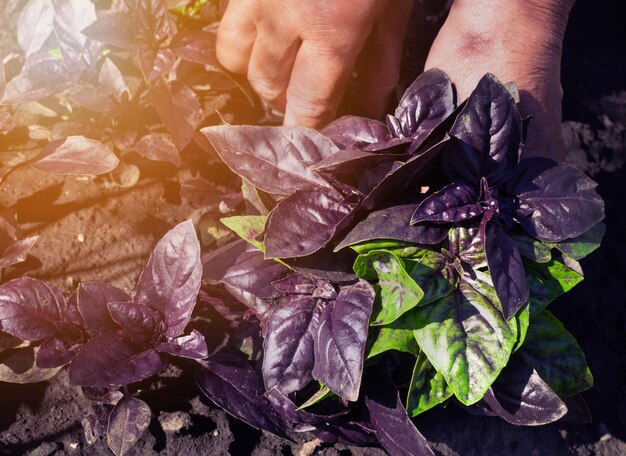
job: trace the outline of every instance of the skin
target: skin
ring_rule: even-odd
[[[466,98],[484,73],[491,72],[504,82],[515,81],[520,92],[520,109],[523,116],[532,116],[524,151],[525,157],[542,156],[561,161],[565,157],[561,131],[561,104],[562,92],[560,80],[562,46],[567,20],[574,0],[456,0],[430,51],[426,64],[426,69],[437,67],[444,70],[455,84],[460,99]]]
[[[342,96],[353,72],[357,71],[356,94],[357,106],[364,115],[375,118],[383,115],[398,80],[403,38],[414,0],[230,0],[219,28],[217,40],[217,56],[224,67],[233,72],[247,75],[249,82],[263,100],[276,110],[285,113],[284,124],[320,128],[333,119]],[[521,95],[520,108],[524,116],[532,115],[524,155],[543,156],[559,160],[565,158],[560,134],[561,108],[560,64],[564,31],[573,0],[456,0],[429,53],[425,69],[436,67],[443,69],[455,83],[460,99],[465,99],[485,72],[491,72],[504,82],[516,81]]]

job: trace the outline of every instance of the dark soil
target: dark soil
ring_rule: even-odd
[[[417,425],[439,455],[479,455],[626,455],[626,295],[623,288],[626,275],[626,199],[624,195],[626,147],[626,3],[622,0],[580,0],[573,11],[566,37],[563,70],[565,137],[570,161],[592,175],[599,183],[599,191],[605,199],[608,231],[601,248],[582,263],[587,277],[581,285],[551,307],[581,343],[595,378],[595,387],[584,394],[594,420],[591,424],[578,425],[561,422],[538,428],[515,427],[493,418],[472,416],[454,405],[437,409],[416,420]],[[168,166],[142,163],[142,180],[131,188],[112,187],[104,179],[59,178],[25,168],[11,177],[0,194],[2,207],[14,206],[25,233],[41,235],[27,262],[9,271],[8,278],[26,274],[51,281],[67,293],[81,281],[102,280],[130,291],[155,242],[174,224],[192,216],[195,210],[179,197],[175,174],[186,172]],[[191,365],[174,364],[155,381],[139,385],[138,396],[150,404],[154,415],[149,429],[130,455],[306,455],[383,455],[382,449],[322,445],[309,454],[301,444],[292,444],[234,420],[202,397],[193,382]],[[88,446],[81,429],[80,416],[90,406],[78,389],[68,386],[66,371],[62,371],[51,381],[28,385],[0,383],[0,455],[110,455],[105,440]],[[417,71],[427,45],[422,42],[406,51],[412,64],[406,66],[407,79]],[[432,31],[441,18],[434,16],[414,19],[416,24]],[[27,155],[34,153],[32,147],[22,151]],[[429,8],[435,1],[424,1]]]

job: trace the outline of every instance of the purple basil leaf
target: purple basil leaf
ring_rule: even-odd
[[[367,393],[365,403],[369,413],[369,421],[375,431],[379,442],[391,456],[421,456],[434,455],[423,435],[417,429],[408,415],[397,390],[390,380],[383,391],[382,387],[374,393]]]
[[[194,329],[190,334],[177,337],[166,343],[162,343],[155,347],[156,351],[167,353],[174,356],[195,359],[205,359],[208,355],[208,349],[206,341],[201,333]]]
[[[315,413],[308,410],[299,409],[292,400],[276,388],[273,388],[266,391],[264,396],[280,416],[291,424],[295,424],[295,427],[298,432],[302,432],[304,427],[329,429],[346,420],[346,416],[354,409],[342,402],[336,401],[325,401],[320,404],[316,404]]]
[[[495,186],[505,182],[518,162],[521,142],[521,117],[514,99],[504,85],[492,74],[486,74],[480,81],[456,119],[449,133],[457,140],[456,147],[447,149],[443,161],[445,177],[453,181],[462,179],[477,186],[482,177],[486,177],[490,185]]]
[[[377,442],[373,430],[369,424],[362,421],[354,421],[345,416],[352,410],[343,404],[325,402],[324,405],[330,405],[333,411],[328,414],[318,414],[303,410],[298,410],[295,404],[287,397],[275,388],[271,388],[263,395],[282,418],[294,425],[294,429],[298,432],[310,431],[316,437],[325,442],[332,443],[340,443],[352,445],[371,445]]]
[[[341,149],[349,149],[353,146],[359,147],[366,144],[383,143],[390,141],[392,137],[387,126],[383,123],[379,121],[367,118],[355,116],[342,116],[329,124],[320,132],[329,138]]]
[[[39,341],[55,335],[58,330],[56,324],[63,321],[67,321],[66,313],[67,303],[60,291],[50,283],[27,277],[22,277],[5,283],[0,286],[0,326],[4,332],[27,341]]]
[[[364,359],[365,346],[375,293],[373,287],[367,282],[361,280],[353,285],[348,285],[341,288],[336,300],[328,303],[321,314],[319,326],[315,342],[315,364],[312,376],[326,385],[335,393],[350,401],[356,401],[359,395]]]
[[[411,224],[416,224],[421,222],[444,223],[455,223],[462,222],[473,219],[481,214],[483,210],[478,203],[478,194],[474,187],[463,182],[458,182],[447,186],[422,201],[411,218]]]
[[[171,162],[171,163],[178,168],[181,164],[181,160],[179,152],[176,146],[168,134],[157,133],[143,136],[135,145],[135,150],[140,155],[151,160]]]
[[[520,253],[512,240],[497,222],[492,222],[487,225],[484,249],[489,269],[494,286],[502,306],[503,315],[507,320],[517,313],[527,302],[529,297],[529,289]]]
[[[107,404],[97,404],[87,411],[83,411],[81,419],[81,424],[83,428],[85,439],[89,445],[91,445],[98,441],[100,436],[105,435],[109,417],[114,406]]]
[[[30,162],[33,167],[45,172],[68,175],[81,175],[90,174],[97,175],[110,172],[117,167],[119,160],[112,150],[99,141],[94,140],[81,136],[71,136],[51,142]]]
[[[166,325],[165,336],[174,337],[182,334],[190,319],[201,283],[202,267],[200,260],[200,246],[192,221],[186,221],[178,225],[168,232],[158,243],[151,255],[138,281],[135,302],[140,305],[147,305],[160,312]]]
[[[222,280],[228,269],[236,263],[240,255],[244,253],[247,247],[247,242],[242,239],[238,239],[213,251],[203,254],[201,260],[203,267],[202,281],[216,286]]]
[[[338,150],[331,140],[316,131],[299,127],[214,126],[200,130],[209,140],[215,150],[226,164],[237,174],[249,180],[255,187],[274,195],[289,195],[299,190],[307,190],[330,186],[327,182],[309,168],[326,157],[335,154]]]
[[[362,221],[358,223],[336,247],[336,251],[361,242],[383,239],[400,241],[421,244],[435,245],[440,243],[447,237],[448,229],[443,227],[426,223],[415,226],[410,225],[410,220],[418,205],[414,204],[392,206],[390,208],[372,212]]]
[[[23,67],[19,75],[12,79],[6,84],[4,96],[2,100],[2,104],[18,104],[30,101],[36,101],[47,97],[53,95],[66,89],[80,78],[81,71],[72,71],[64,60],[51,55],[46,52],[38,52],[27,57]]]
[[[211,296],[207,293],[201,290],[198,297],[200,303],[214,309],[218,314],[228,322],[229,322],[231,327],[237,326],[242,320],[243,315],[247,309],[243,303],[233,299],[220,298]]]
[[[331,299],[336,299],[337,293],[334,287],[329,281],[308,276],[301,274],[295,274],[280,280],[272,282],[272,284],[276,289],[283,293],[301,295],[310,295],[314,298]]]
[[[362,174],[358,176],[358,181],[356,186],[360,192],[366,195],[376,188],[385,177],[390,175],[403,166],[404,166],[405,162],[398,160],[391,161],[384,161],[378,165],[371,169],[366,170]],[[346,176],[341,175],[340,178],[345,180]]]
[[[405,163],[393,169],[383,177],[378,184],[368,194],[362,203],[363,208],[370,210],[378,207],[386,201],[391,201],[395,198],[419,194],[420,181],[431,167],[433,163],[446,148],[450,140],[446,138],[418,155],[414,156]]]
[[[80,32],[96,20],[96,13],[94,4],[88,0],[56,0],[53,2],[54,8],[54,31],[60,42],[62,50],[66,47],[77,53],[82,53],[86,45],[88,38]]]
[[[150,44],[156,44],[165,40],[174,29],[174,26],[169,16],[168,3],[166,0],[124,0],[133,15],[134,24],[137,32],[144,42]]]
[[[337,253],[334,253],[331,248],[326,248],[311,255],[289,260],[289,264],[296,272],[320,279],[333,282],[337,284],[354,282],[357,278],[354,274],[352,266],[357,255],[352,251],[347,249]]]
[[[435,127],[447,118],[455,109],[454,91],[450,79],[441,69],[430,69],[421,74],[407,89],[401,99],[393,117],[388,116],[388,125],[396,137],[410,138],[414,141],[411,146],[414,151],[421,145]]]
[[[281,392],[286,395],[299,390],[305,386],[313,379],[312,374],[314,363],[314,342],[319,324],[320,312],[324,309],[323,305],[317,306],[317,300],[310,296],[300,295],[289,295],[280,299],[265,322],[265,329],[266,335],[264,339],[263,378],[267,390],[275,387]]]
[[[76,103],[92,111],[100,113],[106,113],[112,111],[114,107],[112,99],[112,94],[105,87],[97,87],[91,84],[84,84],[82,85],[78,85],[71,95],[71,100]]]
[[[548,242],[558,242],[581,235],[590,229],[604,218],[604,204],[596,189],[597,184],[583,173],[570,165],[564,164],[548,166],[545,159],[528,159],[521,162],[516,172],[514,192],[519,196],[518,214],[523,217],[520,222],[526,232],[537,239]]]
[[[264,396],[265,390],[257,374],[245,359],[232,355],[221,354],[209,357],[198,373],[196,381],[201,390],[216,404],[233,416],[258,429],[263,429],[285,438],[289,439],[284,422]]]
[[[315,190],[297,192],[281,201],[270,214],[267,225],[264,241],[266,258],[292,258],[306,256],[318,251],[328,244],[332,239],[349,221],[357,205],[355,201],[345,198],[333,189],[320,188]]]
[[[166,365],[156,351],[138,346],[120,332],[109,332],[92,338],[83,346],[72,360],[69,370],[70,384],[94,387],[107,387],[125,385],[143,380],[161,371]]]
[[[272,260],[267,260],[263,257],[263,253],[254,249],[253,251],[245,252],[238,258],[236,263],[228,270],[222,279],[223,283],[233,288],[238,288],[259,298],[266,299],[275,299],[283,295],[271,283],[282,278],[289,272],[288,268],[281,264]]]
[[[359,176],[364,172],[373,168],[383,162],[393,161],[402,157],[397,154],[389,153],[377,153],[365,151],[355,148],[341,150],[317,163],[310,168],[315,171],[321,171],[329,173],[338,178],[349,181]]]
[[[294,274],[282,279],[272,282],[272,284],[280,293],[303,295],[312,295],[318,285],[318,279],[301,274]]]
[[[63,366],[69,363],[73,358],[75,353],[62,338],[54,336],[45,340],[40,346],[36,356],[36,364],[38,368],[54,368]]]
[[[98,77],[98,83],[118,101],[120,101],[123,94],[129,92],[129,89],[120,70],[111,59],[105,58]]]
[[[0,212],[0,250],[4,250],[23,236],[17,223],[17,215],[15,211],[11,209]]]
[[[158,339],[162,332],[164,324],[161,316],[158,311],[144,305],[139,305],[132,302],[110,302],[107,306],[112,319],[128,334],[133,342],[141,346],[145,346]]]
[[[290,271],[287,267],[272,260],[265,260],[261,251],[251,251],[242,253],[234,265],[228,269],[222,280],[226,288],[232,295],[251,309],[259,319],[263,320],[273,303],[273,300],[281,296],[281,293],[272,286],[272,282],[282,278]]]
[[[3,62],[0,62],[0,102],[4,99],[6,88],[6,77],[5,66]],[[4,111],[0,111],[0,132],[3,132],[4,128],[11,118],[11,116],[8,112]]]
[[[149,45],[140,44],[138,50],[138,54],[145,80],[150,84],[162,76],[166,77],[175,65],[176,57],[170,49],[156,49]],[[189,101],[193,99],[194,92],[184,86],[179,86],[186,92],[185,95]],[[201,115],[198,111],[196,115]],[[164,121],[167,119],[162,117]],[[175,102],[177,100],[171,100]]]
[[[205,30],[184,30],[175,35],[169,48],[179,57],[185,60],[209,66],[216,69],[221,68],[216,56],[216,34]]]
[[[7,349],[15,348],[22,344],[23,342],[21,339],[10,335],[0,330],[0,351],[3,351]]]
[[[117,403],[113,409],[109,417],[107,431],[107,442],[109,447],[116,456],[124,456],[137,442],[148,428],[150,423],[152,414],[149,406],[142,400],[130,396],[126,396]]]
[[[346,445],[371,446],[377,442],[374,430],[369,428],[362,422],[344,422],[338,421],[332,424],[321,429],[315,429],[311,431],[315,437],[327,443],[338,443]]]
[[[248,309],[252,311],[259,321],[263,321],[275,303],[272,299],[260,298],[250,293],[243,289],[235,287],[225,284],[225,289],[236,299],[241,303],[245,305]]]
[[[101,404],[105,404],[114,406],[122,399],[123,393],[116,388],[103,388],[81,387],[80,389],[85,397],[89,400],[93,402]]]
[[[189,179],[181,182],[180,195],[183,198],[189,201],[193,206],[205,209],[212,212],[219,212],[219,204],[226,199],[226,195],[214,184],[203,178],[197,178]],[[241,199],[241,195],[237,195]]]
[[[137,39],[136,39],[131,15],[126,12],[116,11],[105,11],[99,13],[97,20],[81,31],[82,33],[93,40],[127,49],[134,49],[137,45]]]
[[[111,302],[132,302],[132,298],[126,293],[120,289],[104,283],[94,282],[80,284],[76,292],[77,306],[88,332],[92,337],[115,329],[117,326],[110,316],[107,304]]]
[[[49,0],[30,0],[24,7],[18,19],[17,28],[17,36],[18,42],[26,57],[40,50],[47,40],[53,31],[54,10],[53,3]]]
[[[542,380],[537,372],[517,356],[512,356],[508,363],[486,394],[483,400],[494,413],[506,421],[515,425],[534,426],[548,424],[558,420],[566,414],[567,407],[555,392]]]
[[[187,86],[175,81],[167,81],[162,78],[158,78],[149,84],[150,93],[154,106],[179,150],[183,150],[188,145],[201,121],[201,107],[197,96],[194,91]]]
[[[26,260],[28,253],[38,239],[38,236],[32,236],[15,242],[6,248],[2,253],[0,260],[0,268],[4,268],[24,261]]]

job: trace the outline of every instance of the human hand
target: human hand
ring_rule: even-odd
[[[274,109],[285,113],[284,125],[298,125],[319,129],[333,119],[343,94],[355,68],[358,74],[355,99],[362,114],[379,118],[385,111],[389,98],[397,84],[404,34],[414,0],[230,0],[219,28],[217,39],[217,57],[225,68],[235,73],[246,74],[251,85],[261,98]]]
[[[502,82],[515,81],[520,92],[520,109],[523,116],[532,116],[523,153],[523,157],[540,156],[562,161],[565,155],[561,132],[561,98],[560,69],[563,35],[573,0],[456,0],[430,51],[426,64],[426,69],[436,67],[444,70],[455,84],[460,99],[465,99],[486,72],[494,73]]]

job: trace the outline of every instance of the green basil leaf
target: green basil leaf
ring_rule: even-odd
[[[524,257],[539,263],[545,263],[551,260],[552,256],[551,253],[551,247],[539,241],[534,239],[522,232],[508,233],[513,240],[521,255]]]
[[[587,365],[584,354],[575,339],[564,327],[561,322],[548,311],[544,311],[536,315],[532,315],[525,342],[518,352],[530,366],[534,368],[545,382],[561,397],[572,396],[593,386],[593,377]]]
[[[234,232],[240,237],[261,251],[264,251],[264,247],[263,242],[256,240],[258,236],[263,233],[267,219],[267,216],[263,215],[245,215],[243,216],[236,216],[221,218],[220,220],[223,224]]]
[[[259,215],[268,215],[270,211],[266,206],[261,197],[258,190],[245,178],[242,177],[242,183],[241,190],[246,206],[248,212],[256,211]]]
[[[424,305],[431,303],[452,292],[456,287],[454,277],[450,275],[446,269],[446,258],[441,254],[436,252],[428,251],[417,261],[407,261],[407,264],[414,265],[410,271],[410,276],[420,287],[424,291],[424,296],[419,304]]]
[[[594,226],[589,230],[581,235],[571,239],[569,239],[553,245],[555,247],[563,253],[573,259],[579,260],[585,257],[597,249],[600,245],[606,231],[606,226],[602,221]]]
[[[513,350],[514,352],[518,350],[523,344],[526,338],[527,333],[530,322],[530,304],[528,304],[521,309],[520,309],[515,317],[516,318],[518,333],[517,341]]]
[[[442,374],[438,372],[423,353],[419,353],[413,371],[412,377],[407,397],[406,408],[410,416],[414,417],[442,403],[452,396],[453,392],[446,382]]]
[[[507,363],[517,338],[517,324],[513,318],[509,323],[485,296],[462,280],[459,284],[458,290],[428,306],[420,307],[417,313],[417,327],[415,334],[418,344],[433,365],[443,376],[454,392],[459,401],[466,405],[470,405],[479,401]]]
[[[379,305],[375,309],[372,315],[371,325],[388,325],[397,319],[403,314],[419,304],[424,295],[423,291],[408,274],[401,259],[393,253],[382,250],[375,250],[359,256],[354,265],[354,271],[358,277],[370,280],[378,280],[375,285]]]
[[[320,384],[320,389],[303,404],[296,409],[297,411],[305,409],[324,400],[325,399],[334,395],[331,391],[327,385]]]
[[[376,250],[384,250],[395,254],[400,258],[407,258],[416,259],[421,257],[425,253],[431,251],[419,245],[410,243],[390,240],[376,240],[364,242],[350,247],[359,254],[366,254],[371,251]]]
[[[370,330],[370,337],[366,351],[366,360],[390,350],[396,350],[416,355],[420,352],[413,331],[415,329],[413,311],[403,315],[389,325],[375,327]]]
[[[547,263],[541,264],[533,262],[525,262],[527,278],[530,292],[529,299],[531,310],[531,314],[537,314],[545,309],[547,305],[559,296],[569,291],[575,286],[582,281],[584,277],[580,274],[559,261],[553,259]]]

